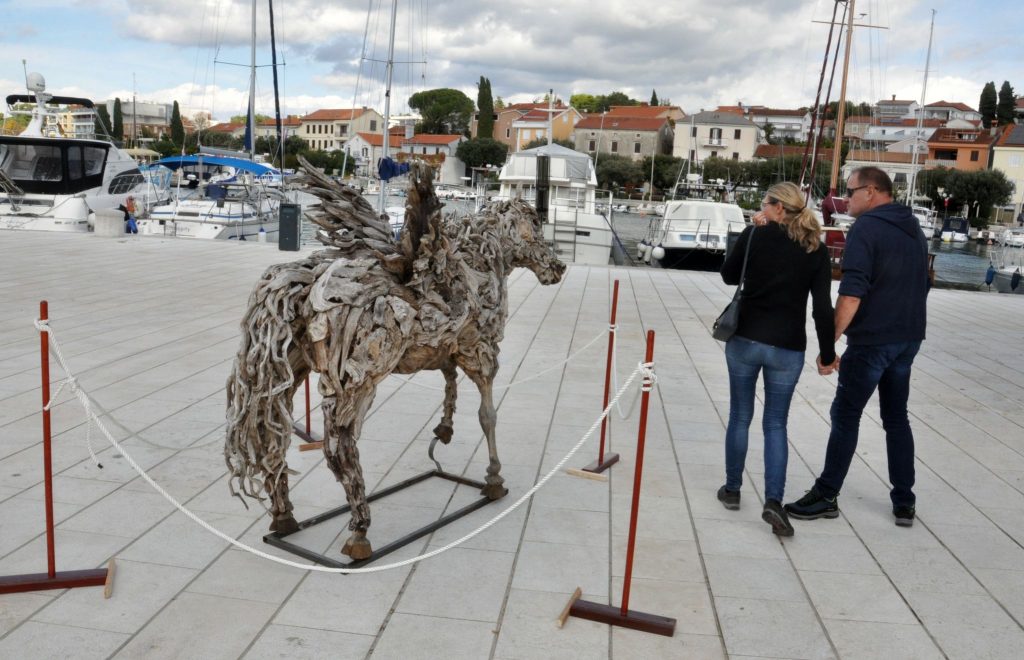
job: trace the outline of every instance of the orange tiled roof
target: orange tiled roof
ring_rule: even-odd
[[[909,153],[897,152],[877,151],[869,149],[856,149],[848,151],[847,162],[851,161],[889,163],[911,163],[913,159],[913,154]]]
[[[1024,147],[1024,126],[1013,124],[1004,125],[1002,132],[993,146],[1004,147]]]
[[[987,131],[975,129],[962,129],[940,128],[934,132],[932,136],[928,141],[931,144],[951,143],[954,144],[973,144],[979,146],[987,146],[994,142],[996,138]],[[966,139],[959,138],[962,134]]]
[[[605,117],[590,115],[576,124],[576,129],[602,129],[602,124],[604,130],[652,131],[658,131],[668,122],[667,118],[653,117]]]
[[[383,134],[360,132],[356,135],[372,146],[377,147],[383,147]],[[390,147],[390,140],[389,145]]]
[[[281,118],[282,126],[299,126],[302,120],[296,116],[290,116],[286,118]],[[276,127],[276,118],[270,118],[259,122],[259,126],[266,127]]]
[[[947,108],[953,108],[962,111],[976,112],[976,110],[965,104],[960,102],[953,102],[939,101],[933,103],[927,104],[925,108],[934,108],[938,107]]]
[[[457,141],[462,137],[459,135],[418,134],[409,139],[404,139],[402,142],[403,145],[447,145]]]
[[[360,117],[367,109],[319,109],[301,118],[306,121],[322,121],[345,120],[350,120]]]
[[[756,115],[791,116],[802,117],[808,112],[806,110],[776,109],[767,108],[762,106],[756,106],[748,108],[749,114]]]
[[[673,106],[652,106],[648,104],[642,104],[634,106],[612,106],[607,112],[607,117],[637,117],[656,118],[666,112],[677,108]]]
[[[223,122],[211,126],[207,128],[207,132],[233,132],[237,130],[241,130],[245,128],[245,124],[239,123]]]

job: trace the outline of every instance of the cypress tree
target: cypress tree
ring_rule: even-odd
[[[658,106],[659,102],[658,97],[656,93],[656,90],[652,90],[652,94],[650,102],[651,107],[652,106]]]
[[[112,136],[115,141],[119,143],[123,142],[124,138],[123,116],[122,111],[121,102],[119,98],[115,98],[113,112],[113,117]]]
[[[989,128],[995,120],[997,115],[997,94],[994,82],[988,82],[984,87],[980,97],[978,110],[982,117],[983,127]]]
[[[184,128],[180,113],[179,103],[174,101],[170,124],[171,136],[172,142],[179,148],[184,144],[185,134]]]
[[[477,128],[477,138],[492,138],[494,126],[494,104],[492,98],[490,80],[481,75],[478,87],[478,96],[477,105],[479,113]]]
[[[1016,99],[1013,88],[1008,81],[1004,81],[998,93],[998,100],[996,114],[997,121],[1000,126],[1013,123],[1015,118],[1015,105]]]
[[[111,120],[105,104],[100,104],[96,106],[96,116],[95,120],[96,126],[96,136],[111,135]]]

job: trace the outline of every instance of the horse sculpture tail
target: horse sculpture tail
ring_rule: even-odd
[[[292,434],[292,403],[295,390],[309,370],[309,359],[294,339],[303,318],[301,311],[315,277],[313,260],[277,265],[268,268],[250,296],[248,310],[243,319],[241,343],[227,385],[227,398],[225,459],[230,475],[229,486],[234,496],[242,494],[262,500],[262,491],[272,494],[274,500],[280,499],[281,491],[276,485],[287,482],[285,454]],[[282,511],[283,502],[274,501],[274,511]]]

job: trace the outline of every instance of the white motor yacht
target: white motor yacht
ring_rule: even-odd
[[[549,182],[547,220],[544,226],[545,239],[551,243],[562,261],[603,266],[609,263],[614,235],[609,218],[597,210],[595,202],[597,179],[592,159],[586,154],[555,144],[550,144],[526,150],[510,153],[499,174],[499,191],[495,199],[502,200],[521,198],[536,205],[538,178],[537,164],[539,156],[547,156],[549,165]]]
[[[654,248],[642,257],[646,261],[648,256],[652,264],[667,268],[700,269],[720,267],[728,245],[728,234],[741,232],[746,225],[742,209],[736,204],[716,202],[700,199],[669,201],[665,207],[664,218],[654,222],[648,243]]]
[[[142,212],[161,195],[143,175],[134,159],[110,140],[97,139],[95,133],[97,122],[93,103],[89,99],[56,96],[46,93],[44,78],[36,72],[27,76],[28,95],[8,95],[6,101],[11,115],[30,115],[28,126],[19,135],[0,135],[0,229],[86,232],[92,229],[96,210],[115,210],[132,195]],[[23,109],[26,104],[33,104],[31,109]]]

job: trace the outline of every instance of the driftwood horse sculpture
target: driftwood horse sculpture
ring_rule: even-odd
[[[426,369],[442,371],[446,381],[443,419],[434,432],[444,443],[451,440],[456,391],[456,368],[462,369],[480,391],[479,420],[488,442],[489,460],[483,494],[494,500],[505,494],[496,447],[492,386],[498,367],[497,357],[507,315],[507,276],[516,266],[530,268],[544,285],[559,282],[565,267],[543,241],[541,224],[534,209],[520,201],[494,203],[472,217],[444,218],[432,187],[430,167],[417,164],[413,167],[402,240],[395,239],[388,225],[357,192],[320,175],[307,164],[307,190],[322,201],[312,220],[319,225],[318,240],[329,247],[305,259],[268,268],[254,288],[242,324],[243,337],[227,387],[227,434],[224,454],[230,472],[232,492],[260,499],[270,496],[271,530],[286,534],[298,529],[289,498],[286,453],[292,434],[292,404],[296,388],[311,371],[318,373],[325,427],[323,449],[327,464],[342,484],[351,507],[350,536],[340,551],[356,560],[368,557],[373,550],[366,536],[370,518],[357,443],[378,384],[391,373],[408,374]]]

